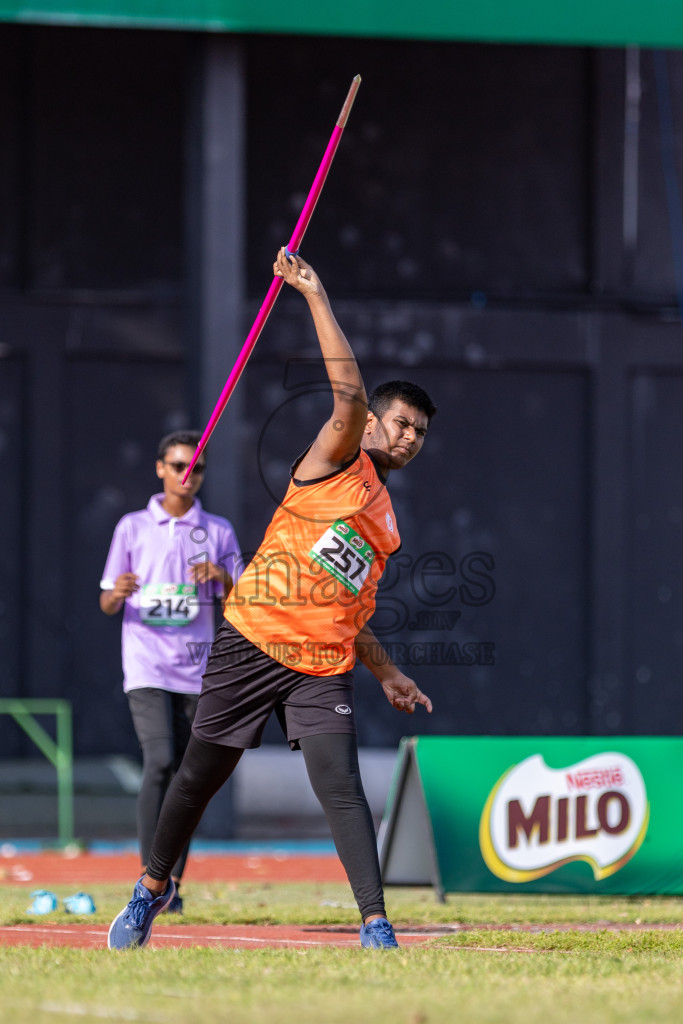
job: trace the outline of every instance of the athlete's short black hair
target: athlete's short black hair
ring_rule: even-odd
[[[437,411],[428,394],[418,385],[412,382],[395,380],[383,383],[374,388],[368,399],[368,408],[377,418],[381,418],[396,398],[422,411],[427,417],[429,423]]]
[[[187,445],[195,449],[199,443],[201,436],[200,431],[186,430],[178,430],[164,436],[159,443],[158,450],[157,459],[163,461],[168,450],[177,445]]]

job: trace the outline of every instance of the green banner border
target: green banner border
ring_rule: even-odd
[[[553,4],[543,0],[521,0],[515,5],[506,0],[480,0],[466,4],[455,1],[425,0],[419,5],[397,5],[394,0],[347,0],[343,3],[284,5],[274,0],[77,0],[69,5],[58,0],[29,3],[0,0],[0,21],[41,24],[198,30],[242,33],[264,33],[382,38],[603,46],[637,45],[670,49],[683,45],[683,4],[677,0],[574,0],[573,4]]]

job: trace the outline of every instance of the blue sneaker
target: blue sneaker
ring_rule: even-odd
[[[360,938],[361,946],[365,948],[386,949],[399,948],[392,926],[387,919],[382,917],[373,920],[367,924],[362,924],[360,932]]]
[[[113,921],[109,930],[107,944],[109,949],[121,949],[143,947],[149,942],[153,922],[156,916],[166,909],[173,899],[176,892],[173,880],[169,879],[166,891],[156,898],[143,884],[140,878],[135,887],[132,899]]]
[[[176,893],[166,909],[166,912],[172,914],[177,914],[182,915],[183,911],[183,898],[176,892]]]
[[[41,915],[50,913],[56,910],[58,903],[56,895],[50,891],[40,890],[36,890],[30,894],[34,902],[27,909],[27,914],[32,914]]]
[[[89,894],[81,892],[64,899],[64,906],[67,913],[82,915],[96,913],[96,908],[93,899]]]

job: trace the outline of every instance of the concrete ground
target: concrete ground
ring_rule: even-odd
[[[232,779],[213,799],[197,832],[197,836],[209,839],[265,840],[291,838],[329,838],[328,827],[308,781],[302,755],[289,751],[286,746],[265,746],[245,753]],[[74,765],[74,801],[75,837],[80,841],[133,839],[136,833],[135,806],[140,777],[140,765],[132,759],[113,755],[96,759],[78,759]],[[56,840],[58,833],[56,770],[45,760],[0,760],[0,840],[31,839]],[[360,765],[366,794],[377,826],[383,814],[396,758],[394,750],[363,749],[360,753]]]

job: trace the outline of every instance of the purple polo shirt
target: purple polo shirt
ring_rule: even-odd
[[[209,647],[214,637],[214,598],[222,593],[222,585],[216,581],[191,587],[189,573],[191,565],[207,560],[226,568],[235,581],[240,571],[240,552],[234,529],[228,520],[205,512],[198,497],[185,515],[179,518],[172,517],[162,506],[163,493],[151,497],[146,509],[127,514],[116,525],[100,586],[105,590],[113,589],[117,577],[126,571],[138,574],[140,590],[125,600],[122,629],[122,656],[125,691],[143,687],[154,687],[180,693],[199,693]]]

